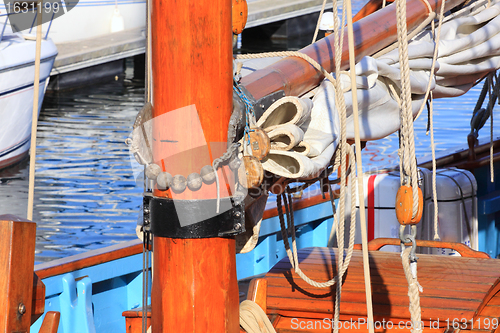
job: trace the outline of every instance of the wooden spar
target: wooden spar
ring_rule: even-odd
[[[226,149],[228,123],[232,110],[232,49],[231,0],[195,1],[153,0],[151,14],[152,33],[153,105],[153,154],[155,163],[173,175],[180,174],[186,177],[192,172],[199,173],[201,168],[220,156]],[[156,333],[166,332],[239,332],[239,296],[236,276],[235,243],[234,237],[185,239],[154,236],[154,261],[152,295],[152,331]],[[192,192],[188,189],[176,196],[167,191],[154,190],[154,197],[169,197],[178,200],[215,199],[215,185],[203,185],[199,191]],[[214,150],[213,143],[222,143],[223,151]],[[192,149],[204,139],[208,146]],[[201,123],[202,133],[194,130]],[[219,178],[225,177],[219,172]]]
[[[269,94],[283,89],[286,95],[298,96],[310,90],[319,84],[324,77],[305,60],[295,57],[287,57],[265,68],[252,73],[244,77],[241,82],[256,100]],[[365,56],[373,54],[395,42],[397,38],[396,13],[395,6],[390,5],[353,24],[355,40],[356,63]],[[304,53],[320,63],[329,72],[334,72],[334,34],[320,40],[314,44],[301,49],[300,52]],[[408,32],[419,25],[428,15],[428,9],[423,0],[407,0],[407,18]],[[347,29],[345,32],[342,59],[342,70],[349,69]],[[463,2],[463,0],[448,0],[445,5],[445,12]],[[440,5],[442,0],[428,0],[434,12]]]

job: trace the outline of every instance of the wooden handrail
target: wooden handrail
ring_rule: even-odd
[[[142,253],[142,241],[138,239],[135,240],[124,242],[104,248],[93,250],[80,254],[64,258],[53,260],[49,262],[41,264],[35,266],[35,272],[40,279],[63,274],[88,267],[94,266],[103,263],[122,258]]]
[[[445,248],[454,250],[458,252],[462,257],[473,258],[481,258],[490,259],[489,255],[483,252],[476,251],[461,243],[426,240],[416,240],[417,246],[421,247],[440,248]],[[368,251],[377,251],[384,246],[389,245],[400,245],[400,240],[396,238],[378,238],[371,240],[368,244]],[[354,249],[361,250],[361,244],[355,244]],[[408,243],[407,246],[412,245]]]

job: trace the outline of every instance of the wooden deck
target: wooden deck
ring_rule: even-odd
[[[57,44],[59,54],[55,61],[51,76],[62,74],[90,67],[107,63],[145,53],[145,28],[137,28],[129,30],[89,39]],[[322,0],[248,0],[248,17],[247,28],[255,27],[308,14],[320,11]],[[332,5],[330,1],[326,7],[331,9]]]

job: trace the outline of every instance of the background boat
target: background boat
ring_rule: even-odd
[[[13,33],[8,23],[5,27],[4,20],[0,19],[0,26],[6,30],[0,40],[0,160],[0,169],[20,161],[28,152],[30,144],[33,97],[33,85],[35,66],[35,41],[26,39],[19,33]],[[42,104],[49,77],[57,52],[55,45],[50,39],[42,40],[41,57],[40,82],[39,110]]]
[[[55,44],[70,42],[75,42],[84,39],[107,35],[119,31],[145,27],[145,0],[81,0],[77,1],[63,1],[61,10],[66,12],[52,21],[47,22],[42,25],[43,32],[49,31],[49,35]],[[0,14],[5,13],[6,8],[4,3],[0,3]],[[66,9],[70,6],[71,10]]]

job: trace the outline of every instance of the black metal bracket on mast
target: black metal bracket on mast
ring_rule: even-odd
[[[175,200],[167,198],[151,197],[148,206],[151,225],[151,231],[153,235],[158,237],[179,238],[185,239],[192,238],[204,238],[233,236],[245,232],[245,224],[244,205],[243,198],[239,197],[220,198],[220,213],[216,214],[217,199],[193,200]]]

